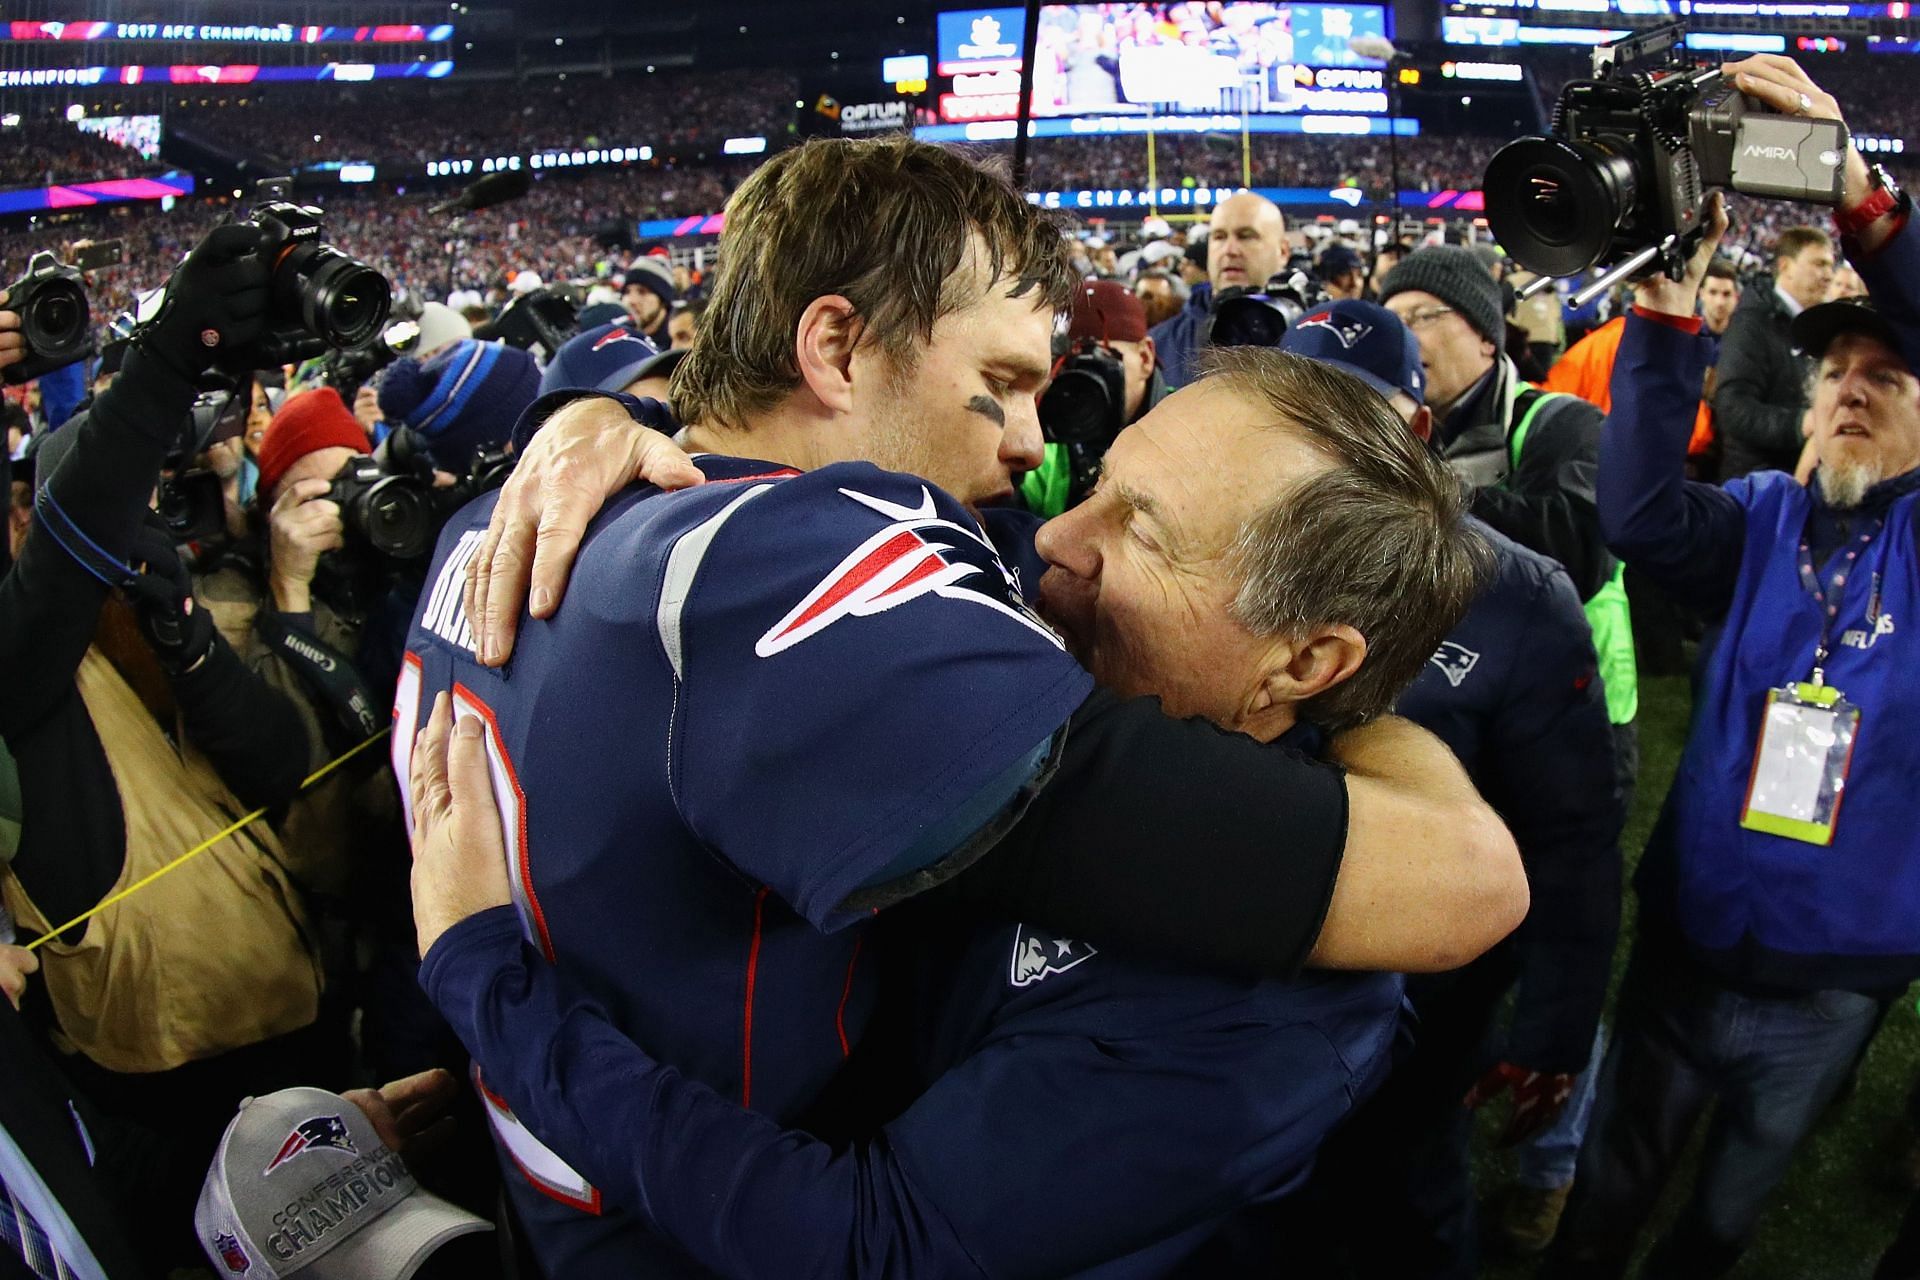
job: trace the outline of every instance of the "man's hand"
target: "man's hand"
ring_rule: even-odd
[[[493,796],[480,719],[471,713],[460,717],[455,725],[448,694],[438,694],[428,723],[415,739],[410,778],[413,857],[412,887],[419,951],[423,959],[445,929],[476,913],[511,901],[500,812]]]
[[[586,397],[563,406],[542,426],[503,487],[480,550],[469,566],[465,595],[466,615],[475,629],[478,661],[488,666],[502,666],[511,654],[521,607],[530,600],[532,617],[549,618],[558,606],[586,527],[611,495],[639,480],[671,491],[703,483],[705,477],[671,438],[635,423],[619,403],[599,397]]]
[[[304,479],[286,488],[270,511],[271,588],[277,610],[283,613],[304,613],[311,610],[310,588],[321,553],[344,546],[344,526],[338,504],[325,497],[331,486],[327,479]]]
[[[356,393],[352,407],[353,416],[367,432],[371,441],[374,429],[381,419],[378,401],[378,391],[375,385],[370,382],[362,385]]]
[[[239,223],[215,227],[172,274],[158,316],[135,332],[134,346],[167,366],[176,376],[190,381],[229,356],[244,352],[263,332],[270,303],[271,269],[259,254],[259,232],[249,224]]]
[[[1695,317],[1698,294],[1707,270],[1728,227],[1728,218],[1722,193],[1715,191],[1708,196],[1706,234],[1689,261],[1684,279],[1676,282],[1662,272],[1635,286],[1635,303],[1645,309],[1663,314],[1689,318]]]
[[[410,1165],[444,1141],[452,1121],[447,1112],[458,1091],[455,1078],[443,1069],[434,1068],[384,1085],[378,1089],[362,1088],[348,1091],[341,1096],[361,1108],[385,1145]]]
[[[28,356],[19,313],[9,310],[0,310],[0,370],[24,361]],[[6,291],[0,289],[0,305],[10,300]]]
[[[1513,1101],[1512,1113],[1499,1141],[1500,1146],[1514,1146],[1533,1137],[1552,1125],[1560,1115],[1572,1093],[1576,1077],[1569,1073],[1541,1073],[1510,1063],[1502,1062],[1493,1067],[1469,1090],[1461,1105],[1474,1110],[1511,1088]]]
[[[199,666],[213,646],[217,634],[210,615],[195,600],[191,576],[181,560],[172,534],[158,515],[150,512],[135,537],[129,559],[137,574],[124,590],[135,611],[140,629],[162,667],[172,676],[187,674]]]
[[[17,1011],[26,987],[28,976],[37,971],[41,965],[36,955],[22,947],[11,945],[0,945],[0,992]]]

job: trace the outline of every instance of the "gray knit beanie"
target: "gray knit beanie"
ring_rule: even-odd
[[[1472,250],[1463,246],[1432,246],[1417,250],[1394,267],[1382,283],[1379,297],[1382,304],[1397,293],[1420,291],[1429,293],[1457,311],[1473,330],[1499,347],[1504,345],[1503,301],[1501,289]]]

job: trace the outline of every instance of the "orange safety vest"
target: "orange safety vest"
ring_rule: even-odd
[[[1625,316],[1606,322],[1568,349],[1553,366],[1541,386],[1546,390],[1571,394],[1597,406],[1603,413],[1610,412],[1612,371],[1625,324]],[[1703,399],[1699,404],[1688,449],[1689,456],[1699,456],[1710,450],[1714,437],[1710,405]]]

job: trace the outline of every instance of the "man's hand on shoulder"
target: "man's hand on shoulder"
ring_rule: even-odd
[[[701,484],[705,477],[669,437],[634,421],[618,400],[587,395],[560,408],[536,433],[502,490],[480,550],[470,563],[465,591],[466,614],[475,624],[478,659],[486,666],[502,666],[511,654],[521,609],[530,602],[532,617],[547,618],[557,609],[586,528],[607,500],[631,483],[645,481],[668,491]]]

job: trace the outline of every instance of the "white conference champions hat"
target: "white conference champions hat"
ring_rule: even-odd
[[[398,1155],[386,1147],[361,1109],[341,1096],[315,1088],[293,1088],[245,1101],[224,1135],[202,1189],[194,1220],[200,1240],[218,1274],[268,1280],[298,1275],[304,1280],[406,1280],[435,1250],[456,1237],[492,1228],[488,1222],[420,1189]]]

